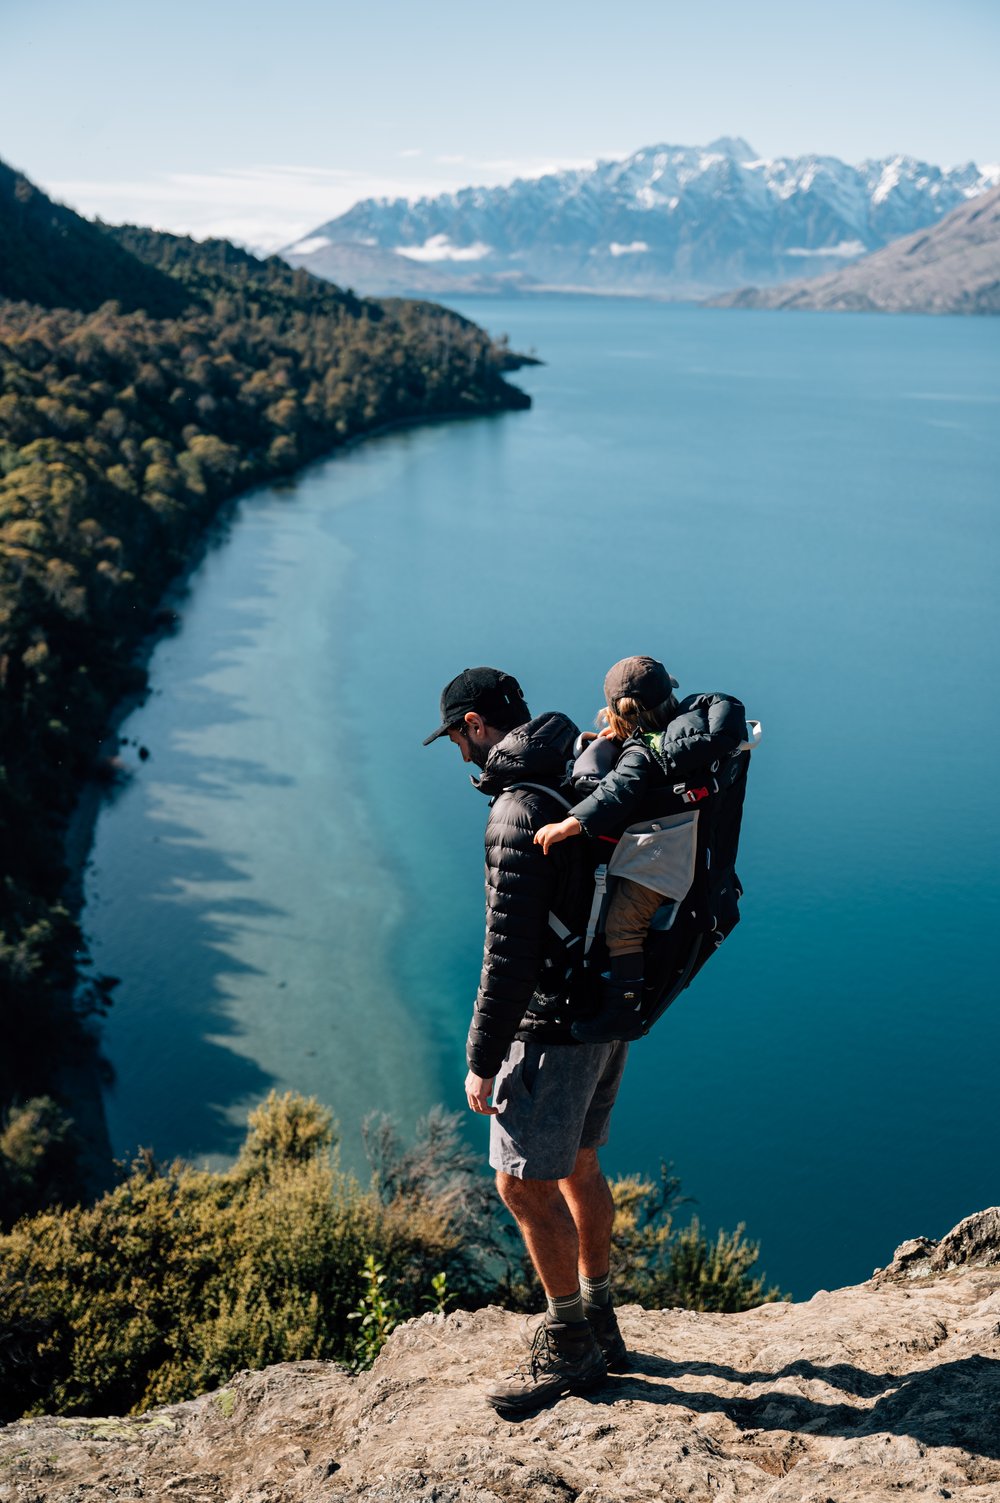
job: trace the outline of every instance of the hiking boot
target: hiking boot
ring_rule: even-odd
[[[619,1328],[614,1308],[610,1304],[606,1306],[585,1305],[587,1320],[604,1355],[608,1372],[617,1373],[627,1370],[630,1365],[629,1354]]]
[[[593,1018],[572,1022],[571,1031],[574,1038],[583,1043],[602,1043],[618,1041],[634,1041],[643,1036],[644,1030],[641,1017],[643,994],[643,978],[622,980],[602,977],[601,1008]]]
[[[502,1417],[517,1417],[554,1401],[566,1394],[588,1392],[600,1386],[608,1375],[603,1353],[588,1322],[558,1323],[545,1319],[536,1329],[528,1358],[511,1375],[495,1383],[486,1393],[487,1400]]]

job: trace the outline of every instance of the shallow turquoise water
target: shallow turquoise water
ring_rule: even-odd
[[[670,1158],[710,1227],[746,1221],[770,1276],[800,1295],[867,1276],[905,1236],[939,1235],[963,1215],[995,1201],[997,1001],[995,588],[1000,424],[1000,348],[995,321],[698,310],[630,301],[544,299],[469,303],[466,312],[547,360],[517,377],[536,397],[532,412],[394,433],[313,468],[288,490],[251,495],[190,583],[180,630],[154,653],[152,696],[123,729],[153,752],[100,818],[88,886],[87,925],[99,967],[123,978],[106,1036],[119,1081],[108,1103],[117,1151],[150,1141],[161,1155],[224,1156],[234,1148],[246,1109],[272,1084],[315,1092],[338,1112],[347,1160],[360,1165],[359,1119],[372,1106],[396,1112],[405,1126],[435,1100],[462,1106],[463,1044],[481,946],[481,828],[487,809],[450,746],[418,744],[435,723],[440,684],[465,664],[494,661],[519,675],[533,709],[564,708],[583,724],[597,710],[604,668],[627,652],[654,652],[691,689],[735,691],[765,726],[753,769],[743,841],[744,924],[649,1039],[634,1047],[605,1161],[609,1170],[653,1172]]]

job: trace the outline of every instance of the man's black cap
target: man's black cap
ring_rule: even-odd
[[[484,666],[465,669],[444,687],[441,697],[441,710],[442,724],[422,742],[426,746],[462,722],[466,713],[475,711],[489,724],[503,724],[511,720],[511,711],[522,712],[524,719],[530,718],[520,685],[512,676],[494,668]]]

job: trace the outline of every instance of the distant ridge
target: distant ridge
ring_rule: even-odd
[[[319,245],[308,255],[287,253],[284,257],[290,264],[303,267],[313,274],[365,295],[446,297],[453,292],[492,293],[526,289],[532,280],[522,275],[483,275],[472,272],[457,280],[447,265],[427,264],[390,250],[359,242],[330,242],[318,235]]]
[[[712,300],[714,306],[733,307],[939,313],[1000,313],[1000,187],[961,205],[932,229],[907,236],[834,275],[767,289],[746,288]]]
[[[23,175],[0,160],[0,298],[89,312],[109,301],[116,300],[127,313],[142,307],[155,316],[173,316],[182,312],[190,299],[174,279],[147,265],[115,242],[100,226],[89,222],[73,211],[51,200]]]
[[[958,206],[1000,183],[1000,167],[963,166],[946,169],[902,155],[850,165],[830,156],[764,159],[743,138],[726,136],[703,146],[653,145],[625,158],[492,188],[472,187],[422,200],[366,199],[281,251],[288,261],[373,294],[430,283],[436,295],[454,291],[575,290],[698,299],[752,282],[762,286],[835,271],[907,234],[931,227]]]

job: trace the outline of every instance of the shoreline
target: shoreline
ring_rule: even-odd
[[[159,645],[177,628],[193,576],[213,550],[225,541],[240,506],[256,493],[298,484],[310,471],[367,442],[407,429],[497,416],[512,411],[527,410],[527,406],[472,412],[461,411],[398,419],[339,442],[322,455],[315,456],[285,478],[255,483],[225,499],[197,539],[197,544],[178,574],[170,581],[152,609],[152,626],[139,640],[128,662],[146,675],[151,658]],[[121,727],[148,700],[151,686],[148,682],[113,703],[95,757],[94,768],[107,767],[111,777],[90,775],[81,783],[63,835],[63,858],[67,873],[61,896],[74,920],[81,926],[81,947],[76,958],[77,988],[87,980],[91,963],[89,938],[81,924],[85,905],[85,883],[100,815],[131,773],[111,766],[121,747]],[[87,1032],[94,1042],[86,1057],[63,1068],[56,1078],[60,1102],[72,1120],[80,1153],[81,1173],[87,1198],[93,1200],[113,1186],[115,1163],[106,1110],[108,1075],[114,1068],[103,1052],[104,1030],[103,1017],[88,1024]]]
[[[255,483],[225,499],[197,540],[198,545],[152,607],[153,625],[138,641],[128,663],[145,672],[156,648],[176,627],[191,579],[211,549],[224,540],[220,535],[229,527],[239,506],[256,493],[298,483],[310,470],[372,440],[412,428],[489,418],[528,408],[504,408],[478,412],[454,412],[398,419],[345,439],[321,455],[315,456],[284,478]],[[91,775],[81,784],[63,836],[63,858],[68,872],[62,895],[74,917],[78,917],[82,907],[84,875],[91,851],[96,823],[104,802],[114,797],[117,780]],[[117,754],[121,726],[131,713],[145,702],[150,690],[147,684],[114,702],[95,756],[95,768]],[[524,364],[542,364],[531,357],[524,357]]]

